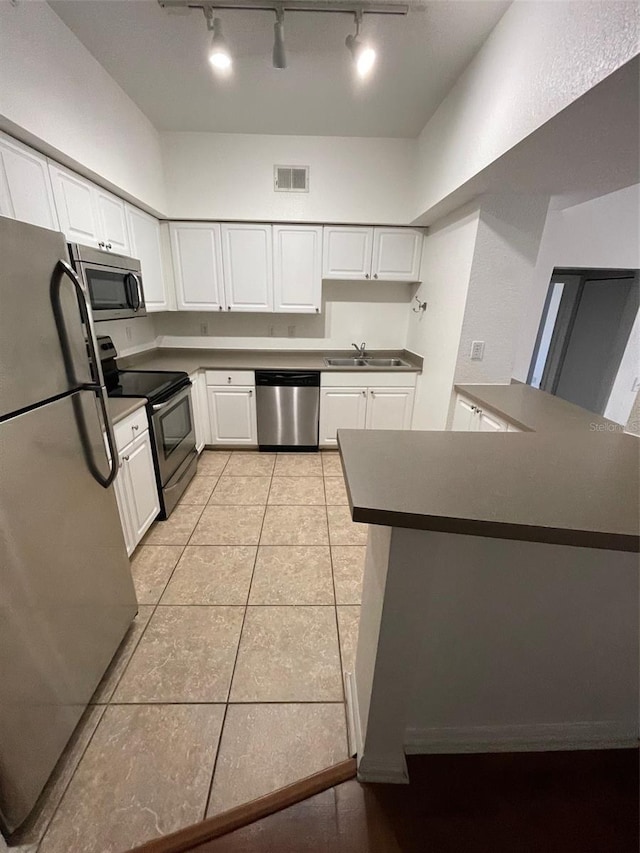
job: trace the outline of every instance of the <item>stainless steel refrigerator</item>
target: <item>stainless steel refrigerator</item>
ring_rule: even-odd
[[[98,357],[93,368],[88,353],[96,345],[92,321],[82,289],[70,266],[63,234],[0,217],[0,824],[4,834],[13,832],[27,817],[138,609],[112,485],[117,459]],[[103,429],[112,452],[106,453]]]

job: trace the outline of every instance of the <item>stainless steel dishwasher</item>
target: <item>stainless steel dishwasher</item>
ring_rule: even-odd
[[[318,450],[320,372],[282,371],[255,371],[258,442],[259,450],[282,450],[303,451]]]

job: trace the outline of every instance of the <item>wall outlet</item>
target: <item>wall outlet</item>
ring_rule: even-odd
[[[130,325],[126,325],[125,328],[125,335],[128,342],[132,341],[132,329]]]
[[[485,342],[483,341],[473,341],[471,346],[471,350],[470,355],[471,360],[476,360],[480,361],[483,359]]]
[[[295,337],[296,331],[296,326],[294,325],[290,325],[286,328],[288,328],[288,337],[292,338]]]
[[[208,336],[209,332],[208,331],[208,323],[204,322],[200,324],[200,334],[203,336]]]

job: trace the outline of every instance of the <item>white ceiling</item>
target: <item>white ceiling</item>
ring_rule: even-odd
[[[367,83],[357,83],[344,41],[353,28],[350,16],[287,12],[285,26],[288,69],[279,71],[271,67],[274,13],[258,11],[220,11],[224,33],[234,55],[233,73],[226,79],[215,78],[207,59],[210,37],[202,11],[195,9],[177,15],[159,7],[157,0],[50,0],[50,5],[159,130],[348,136],[415,137],[508,7],[510,0],[411,0],[407,17],[365,16],[361,34],[377,48],[379,62]]]

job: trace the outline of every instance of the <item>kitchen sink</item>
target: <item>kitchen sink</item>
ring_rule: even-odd
[[[409,366],[406,362],[399,358],[366,358],[365,361],[368,366],[377,367],[405,367]]]
[[[325,358],[325,363],[329,366],[341,366],[350,367],[367,366],[368,362],[367,360],[360,358]]]
[[[325,358],[325,362],[328,366],[353,367],[408,367],[408,363],[399,358],[359,358],[355,357],[353,358]]]

